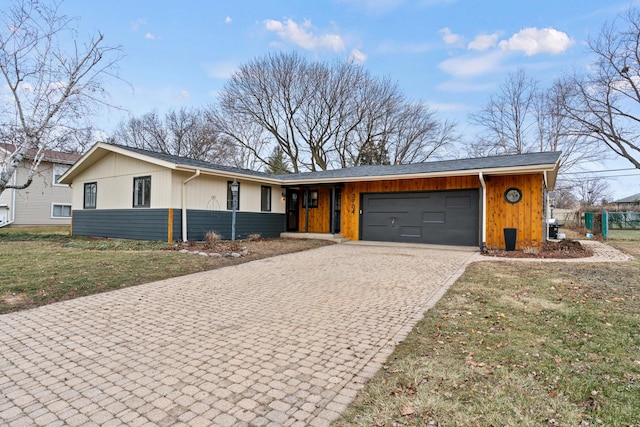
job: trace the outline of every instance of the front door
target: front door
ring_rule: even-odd
[[[291,231],[295,232],[298,231],[299,225],[299,190],[286,189],[286,200],[287,222],[286,227],[287,231]]]
[[[331,233],[335,234],[340,233],[341,209],[341,188],[336,188],[332,191],[333,197],[331,207],[331,216],[330,220],[331,228]]]

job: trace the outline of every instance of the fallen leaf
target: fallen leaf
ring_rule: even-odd
[[[406,416],[413,415],[415,411],[409,406],[404,406],[401,411],[401,415],[404,416]]]

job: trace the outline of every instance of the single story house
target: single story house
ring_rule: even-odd
[[[500,248],[505,246],[504,228],[516,229],[517,248],[540,246],[548,236],[548,192],[554,189],[559,164],[560,152],[548,152],[441,161],[402,165],[370,166],[282,175],[274,175],[163,154],[141,149],[98,142],[60,179],[73,187],[72,214],[72,234],[79,235],[170,241],[202,240],[207,231],[214,231],[230,239],[233,208],[231,185],[235,180],[239,185],[239,204],[236,211],[236,234],[240,239],[256,232],[263,237],[278,237],[282,232],[339,234],[352,240],[408,242]]]
[[[620,210],[629,209],[640,208],[640,193],[638,193],[633,195],[617,200],[613,202],[616,206],[616,208]]]
[[[0,196],[0,227],[9,226],[42,226],[61,225],[66,226],[71,223],[71,207],[72,189],[66,184],[61,183],[58,179],[81,157],[79,154],[67,153],[54,150],[45,150],[40,165],[29,187],[22,189],[6,189]],[[36,154],[36,150],[31,149],[27,153],[25,158],[11,178],[11,184],[20,185],[25,183],[33,160]],[[0,159],[6,158],[16,150],[12,144],[0,143]]]

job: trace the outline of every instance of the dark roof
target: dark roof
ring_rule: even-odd
[[[614,201],[614,203],[636,203],[640,202],[640,193],[639,193]]]
[[[194,159],[155,152],[150,150],[111,143],[107,144],[121,148],[164,161],[181,165],[189,166],[197,168],[209,169],[232,173],[236,173],[270,178],[274,176],[263,172],[247,169],[221,165],[201,160]]]
[[[362,166],[330,170],[289,174],[273,175],[248,169],[220,165],[200,160],[160,153],[144,149],[109,143],[101,143],[178,165],[224,172],[278,180],[284,183],[311,180],[336,181],[372,177],[387,177],[411,175],[421,175],[453,173],[468,171],[485,171],[490,174],[492,170],[501,170],[522,167],[549,166],[556,166],[562,152],[546,152],[472,158],[397,165],[378,165]]]
[[[398,165],[382,165],[362,166],[340,169],[292,174],[278,175],[277,178],[287,181],[306,179],[328,179],[353,178],[375,176],[387,176],[417,174],[425,174],[443,172],[451,172],[473,170],[498,169],[542,165],[554,165],[558,160],[562,152],[543,152],[541,153],[533,153],[510,155],[473,158]]]
[[[43,161],[48,161],[53,163],[68,164],[73,164],[80,159],[81,155],[76,153],[69,153],[53,150],[44,150]],[[0,143],[0,149],[4,150],[10,154],[14,152],[17,148],[12,144],[4,143]],[[37,149],[29,149],[26,154],[26,159],[33,159],[37,153]]]

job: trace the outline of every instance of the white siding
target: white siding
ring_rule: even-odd
[[[187,209],[208,210],[227,210],[227,182],[234,180],[230,178],[206,175],[202,175],[186,183],[186,191]],[[261,189],[262,183],[245,180],[238,180],[240,188],[239,210],[247,212],[261,212]],[[281,196],[282,190],[279,185],[269,185],[272,189],[271,213],[284,213],[285,209],[284,201]],[[181,191],[182,183],[194,174],[174,172],[173,187],[174,189],[176,208],[180,208]]]
[[[109,154],[77,176],[73,182],[73,210],[83,209],[84,197],[84,183],[97,182],[96,209],[120,209],[133,208],[133,181],[135,177],[151,176],[151,208],[164,208],[171,207],[171,170],[146,162],[114,153]]]
[[[180,209],[182,205],[183,182],[195,174],[190,172],[176,171],[144,161],[111,152],[81,173],[73,181],[73,210],[83,209],[84,183],[97,182],[96,209],[125,209],[132,208],[133,200],[133,177],[151,176],[151,208],[170,208]],[[227,182],[229,178],[203,174],[184,185],[186,193],[186,209],[227,211]],[[247,180],[240,180],[240,203],[239,210],[247,212],[261,212],[261,183]],[[272,185],[272,213],[285,213],[285,206],[281,186]]]

